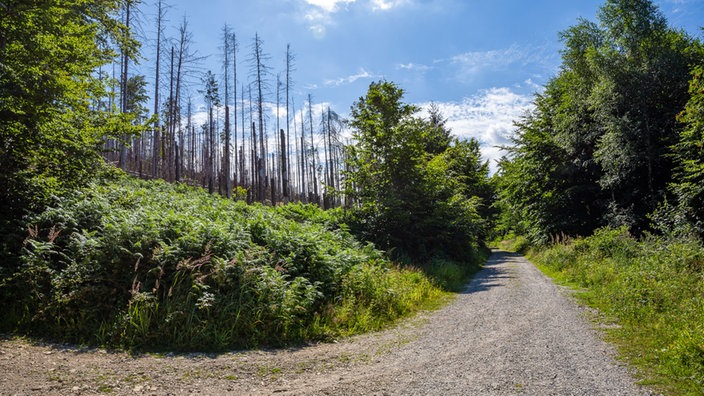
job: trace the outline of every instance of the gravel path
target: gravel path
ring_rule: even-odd
[[[132,356],[121,353],[32,344],[16,340],[0,341],[0,395],[27,394],[225,394],[348,395],[651,395],[647,389],[637,386],[626,368],[614,360],[612,348],[599,339],[592,325],[570,298],[520,255],[496,251],[484,268],[450,305],[439,311],[421,315],[391,330],[352,338],[339,343],[315,345],[289,350],[237,352],[218,355]]]

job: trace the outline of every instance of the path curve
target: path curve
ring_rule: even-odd
[[[14,340],[0,342],[0,394],[195,394],[372,395],[651,395],[650,391],[637,385],[626,367],[615,360],[613,348],[600,339],[592,324],[565,291],[555,285],[521,255],[496,250],[484,267],[461,294],[444,309],[420,316],[388,331],[356,337],[334,344],[321,344],[298,349],[205,355],[149,356],[131,357],[125,354],[65,347],[34,345]]]

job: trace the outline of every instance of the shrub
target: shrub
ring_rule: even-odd
[[[374,246],[360,244],[339,222],[340,212],[326,212],[314,206],[297,204],[274,208],[223,199],[183,185],[125,179],[101,183],[56,200],[56,204],[29,219],[29,231],[17,266],[6,269],[0,284],[0,299],[5,313],[0,319],[0,330],[32,334],[61,340],[130,348],[201,350],[286,344],[312,338],[323,338],[379,327],[409,313],[443,294],[422,273],[394,268]]]
[[[610,317],[616,318],[621,326],[612,332],[620,342],[623,352],[652,377],[654,381],[676,394],[704,394],[704,294],[704,247],[699,240],[648,236],[639,241],[629,235],[624,228],[614,229],[599,229],[593,236],[553,246],[535,255],[536,261],[564,280],[575,283],[587,290],[583,297]]]
[[[515,252],[523,254],[527,253],[531,246],[530,242],[526,236],[510,234],[506,236],[503,240],[498,241],[498,245],[499,247],[508,251]]]

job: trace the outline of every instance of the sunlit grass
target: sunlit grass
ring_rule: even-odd
[[[639,242],[622,229],[605,229],[588,238],[570,241],[539,252],[530,257],[549,275],[582,291],[577,294],[582,301],[598,309],[608,318],[612,318],[616,325],[607,327],[606,337],[617,345],[625,358],[639,370],[643,383],[653,385],[673,395],[704,395],[704,248],[700,241],[656,238],[651,237]]]

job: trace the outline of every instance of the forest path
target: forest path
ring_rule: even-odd
[[[649,395],[650,391],[637,385],[625,366],[616,362],[612,348],[600,339],[593,325],[569,296],[520,255],[496,250],[485,266],[453,302],[441,310],[421,315],[387,331],[350,338],[339,342],[285,350],[239,352],[215,355],[200,354],[132,357],[124,353],[31,344],[17,340],[0,341],[0,395],[25,394],[229,394],[338,395]]]

